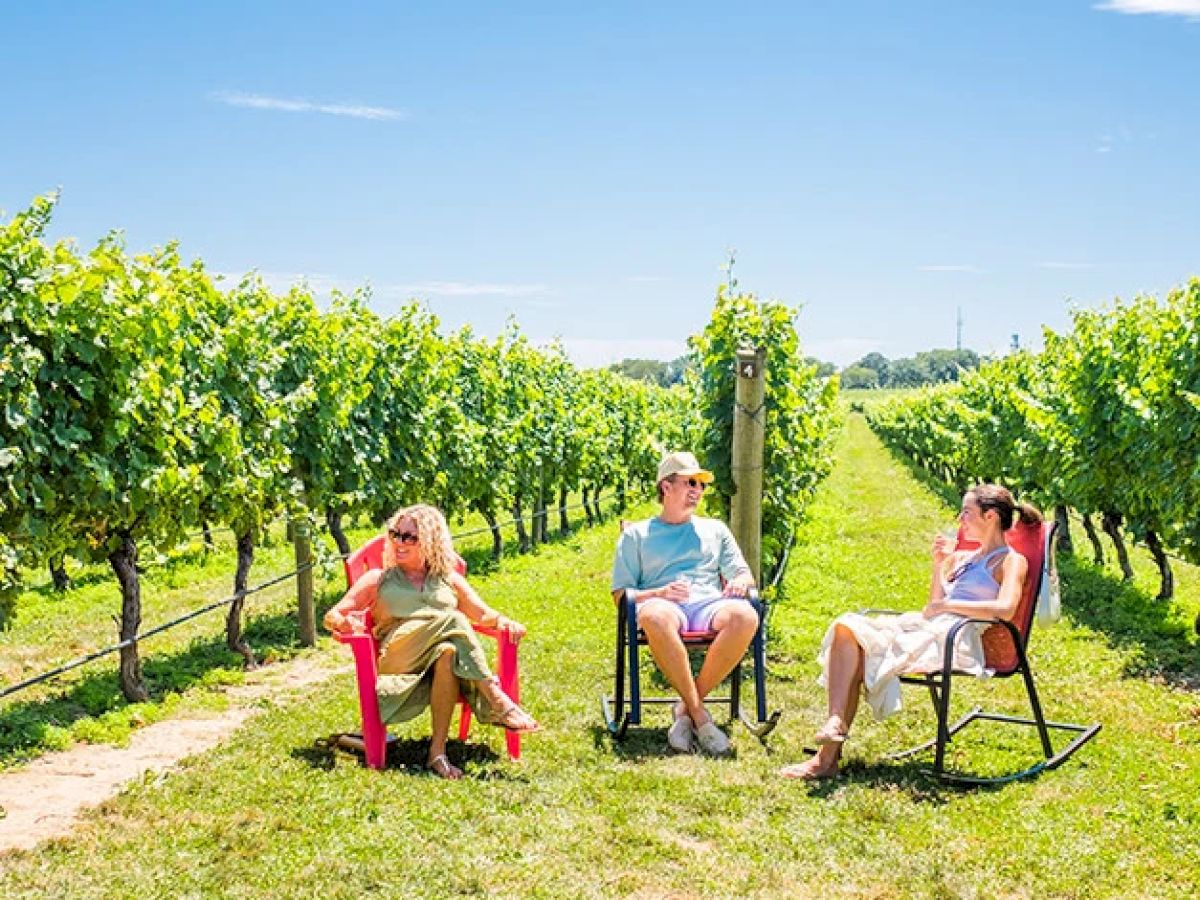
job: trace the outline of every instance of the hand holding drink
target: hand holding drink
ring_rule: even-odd
[[[346,619],[350,627],[351,634],[362,634],[366,633],[366,615],[364,610],[356,610],[346,614]]]
[[[664,598],[676,602],[686,601],[691,596],[691,583],[686,577],[680,576],[666,586]]]
[[[932,549],[932,553],[935,564],[939,565],[954,553],[957,542],[958,530],[957,526],[947,526],[935,536]]]

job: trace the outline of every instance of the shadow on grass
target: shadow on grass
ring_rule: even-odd
[[[821,799],[836,798],[844,787],[852,784],[887,789],[901,793],[914,802],[936,806],[944,805],[956,796],[978,793],[992,793],[1003,789],[1007,784],[977,784],[943,781],[932,774],[932,750],[927,757],[919,755],[901,760],[884,758],[868,761],[853,758],[844,762],[837,777],[796,782],[806,787],[809,795]],[[815,749],[805,748],[806,758],[815,754]],[[1019,780],[1027,782],[1039,776]]]
[[[1105,635],[1112,646],[1135,651],[1126,661],[1125,674],[1132,677],[1159,676],[1178,686],[1193,690],[1200,689],[1200,654],[1187,624],[1171,619],[1172,609],[1171,603],[1157,600],[1148,594],[1078,558],[1059,554],[1059,566],[1061,575],[1063,608],[1072,620]]]
[[[500,769],[492,769],[477,773],[471,771],[475,765],[496,763],[500,758],[497,753],[485,744],[453,740],[448,743],[447,754],[453,763],[463,768],[468,779],[483,780],[528,781],[525,776]],[[427,738],[390,739],[387,749],[386,769],[406,774],[430,774],[426,768],[429,743]],[[336,767],[339,756],[354,759],[365,768],[365,758],[362,753],[338,747],[334,736],[316,740],[312,746],[293,749],[289,755],[315,769],[329,771]]]
[[[604,725],[593,725],[591,728],[593,744],[597,749],[610,749],[614,757],[620,760],[641,762],[650,759],[662,759],[670,755],[671,751],[667,748],[667,727],[630,726],[623,739],[618,740],[610,734]]]
[[[943,782],[927,772],[930,762],[918,760],[901,762],[882,760],[869,763],[851,759],[843,768],[839,777],[809,783],[809,795],[824,799],[836,796],[846,784],[859,784],[871,787],[888,789],[902,794],[913,802],[935,806],[945,805],[953,796],[981,790],[980,786],[959,786]],[[985,790],[995,790],[995,786],[987,786]]]
[[[174,653],[142,655],[142,672],[151,700],[141,704],[130,704],[120,691],[116,653],[95,662],[107,669],[83,676],[60,694],[47,698],[13,703],[0,710],[0,766],[33,757],[69,743],[67,731],[85,720],[95,720],[95,728],[87,730],[99,740],[120,735],[154,716],[141,711],[159,706],[170,696],[180,694],[202,683],[218,684],[229,679],[215,676],[220,672],[239,672],[244,668],[242,657],[225,647],[222,615],[215,635],[197,640]],[[294,613],[281,613],[247,618],[244,635],[258,657],[288,658],[303,649],[299,644]],[[318,617],[336,597],[331,595],[318,600]]]

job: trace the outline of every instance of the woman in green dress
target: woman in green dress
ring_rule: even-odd
[[[366,571],[325,617],[324,624],[331,632],[346,633],[362,627],[362,613],[369,609],[380,650],[377,687],[381,716],[386,723],[403,722],[420,714],[427,706],[431,709],[432,731],[427,767],[446,779],[461,779],[463,772],[448,760],[446,747],[453,710],[461,692],[480,721],[523,732],[539,730],[538,722],[503,692],[491,669],[471,622],[506,631],[516,642],[526,633],[523,625],[492,610],[454,566],[456,558],[445,517],[433,506],[415,505],[397,511],[387,523],[382,568]]]

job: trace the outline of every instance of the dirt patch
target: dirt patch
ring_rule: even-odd
[[[184,758],[213,748],[263,709],[257,702],[265,698],[280,699],[349,669],[325,657],[304,655],[290,662],[269,666],[248,675],[248,682],[225,690],[234,705],[221,713],[162,721],[135,731],[127,747],[81,745],[43,756],[23,768],[0,775],[0,853],[16,849],[30,849],[45,839],[67,835],[82,811],[115,795],[122,786],[146,773],[167,770]]]

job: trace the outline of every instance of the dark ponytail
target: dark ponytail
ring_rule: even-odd
[[[1007,531],[1013,524],[1017,516],[1023,524],[1034,525],[1043,521],[1042,515],[1038,509],[1027,503],[1017,503],[1007,489],[998,485],[984,483],[971,488],[969,492],[974,498],[981,511],[993,510],[997,512],[1001,531]]]

